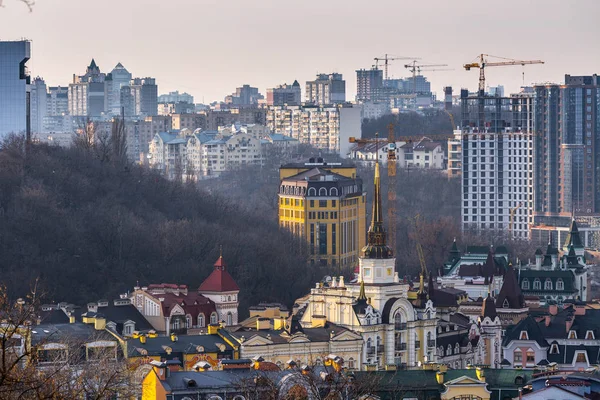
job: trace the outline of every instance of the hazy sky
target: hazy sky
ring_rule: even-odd
[[[518,59],[543,59],[547,64],[525,67],[525,82],[563,81],[565,72],[574,75],[600,73],[600,53],[598,49],[600,0],[430,0],[412,1],[390,0],[122,0],[37,0],[32,14],[17,0],[2,0],[5,8],[0,8],[0,40],[27,38],[32,40],[32,58],[28,64],[33,75],[43,77],[49,85],[66,85],[71,81],[73,73],[82,74],[93,56],[103,72],[108,72],[120,61],[135,76],[156,77],[160,94],[177,89],[194,94],[196,102],[220,100],[244,82],[256,86],[265,94],[266,88],[297,79],[302,86],[318,72],[341,72],[347,81],[347,99],[353,99],[356,91],[355,69],[371,67],[374,57],[387,53],[402,56],[419,57],[426,63],[444,63],[454,70],[427,73],[433,91],[440,93],[443,86],[466,87],[473,90],[477,87],[477,71],[464,72],[461,65],[484,53]],[[516,91],[522,82],[522,66],[487,69],[487,82],[491,85],[504,84],[508,91]],[[400,60],[390,67],[390,75],[400,78],[409,74]]]

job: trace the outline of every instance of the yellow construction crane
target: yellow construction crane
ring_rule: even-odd
[[[509,227],[508,228],[510,236],[512,237],[513,228],[514,222],[514,217],[516,213],[516,211],[524,204],[520,203],[515,207],[510,209],[509,223]]]
[[[384,57],[375,57],[374,59],[376,62],[375,66],[378,67],[378,63],[381,61],[385,62],[384,63],[384,80],[388,80],[389,76],[388,75],[388,69],[389,61],[400,60],[418,60],[421,58],[409,57],[398,57],[392,56],[388,54],[385,54]]]
[[[480,61],[464,64],[463,67],[468,71],[474,68],[478,68],[480,72],[479,81],[479,95],[482,96],[485,92],[485,71],[484,73],[486,67],[504,66],[515,66],[519,65],[523,66],[533,64],[544,64],[544,61],[538,60],[517,60],[501,57],[494,56],[487,54],[480,54],[478,57]],[[488,62],[487,57],[491,57],[501,59],[506,61]]]

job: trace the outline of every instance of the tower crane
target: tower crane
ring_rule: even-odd
[[[422,71],[420,70],[426,68],[441,67],[445,67],[449,65],[445,64],[418,64],[417,61],[419,59],[413,59],[412,63],[406,64],[403,66],[408,69],[412,74],[413,82],[413,88],[412,93],[416,95],[416,75]]]
[[[398,60],[418,60],[421,58],[409,57],[395,57],[385,53],[384,57],[375,57],[374,59],[376,62],[376,66],[377,68],[379,62],[382,61],[384,62],[384,76],[385,80],[387,80],[389,76],[388,75],[388,69],[389,61]]]
[[[485,67],[506,66],[514,66],[519,65],[523,66],[533,64],[544,64],[544,61],[538,60],[518,60],[501,57],[494,56],[487,54],[480,54],[478,57],[480,61],[464,64],[463,67],[468,71],[473,68],[478,68],[480,72],[479,81],[479,95],[483,96],[485,92]],[[488,62],[487,57],[491,57],[501,59],[506,61]]]

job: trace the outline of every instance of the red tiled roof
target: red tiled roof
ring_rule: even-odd
[[[222,257],[218,257],[220,258],[215,262],[213,271],[204,281],[200,286],[198,290],[200,292],[222,292],[239,291],[239,287],[235,281],[227,271],[225,263]]]

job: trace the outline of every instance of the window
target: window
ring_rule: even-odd
[[[560,278],[559,278],[556,283],[556,289],[557,291],[561,291],[564,290],[564,283],[562,279]]]
[[[355,361],[351,356],[348,360],[348,368],[350,369],[354,369],[355,367]]]
[[[570,330],[568,336],[569,339],[577,339],[577,335],[575,331],[574,330]]]
[[[210,320],[211,324],[217,324],[218,322],[218,318],[217,313],[213,312],[211,315]]]
[[[528,340],[528,332],[526,331],[521,331],[519,339],[522,340]]]
[[[534,350],[530,348],[530,349],[527,350],[526,355],[526,363],[529,364],[535,364],[535,354]]]
[[[192,320],[191,316],[187,315],[189,316],[186,316],[186,328],[191,328],[192,326]]]
[[[233,317],[231,312],[228,312],[227,315],[227,325],[229,326],[233,325]]]
[[[559,354],[559,349],[558,344],[554,343],[551,346],[550,350],[550,354]]]
[[[586,336],[585,339],[589,340],[593,340],[595,339],[593,331],[589,330],[586,332]]]
[[[552,282],[548,277],[545,281],[544,286],[544,290],[552,290]]]
[[[536,290],[541,290],[541,281],[537,278],[536,278],[533,283],[533,289]]]
[[[524,290],[528,290],[529,288],[529,283],[528,279],[524,279],[522,282],[522,289]]]
[[[326,208],[327,206],[327,200],[319,200],[319,207],[322,208]],[[325,189],[323,188],[323,190],[327,190]],[[326,193],[325,194],[326,196]]]
[[[586,354],[585,352],[578,352],[576,358],[576,362],[579,363],[587,363],[587,359]]]
[[[204,327],[205,325],[205,318],[204,314],[199,314],[198,317],[198,327]]]
[[[513,354],[514,365],[517,366],[517,364],[521,365],[522,363],[522,352],[520,349],[516,349]]]

